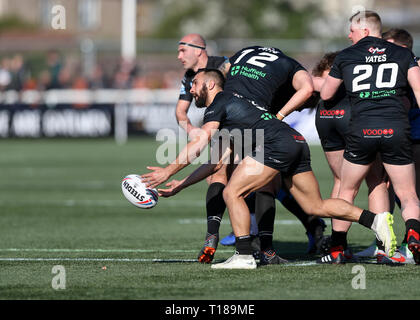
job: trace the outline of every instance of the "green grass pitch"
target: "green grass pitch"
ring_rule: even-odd
[[[217,271],[195,262],[205,236],[205,205],[206,183],[202,182],[169,199],[160,199],[158,205],[151,210],[136,209],[123,198],[120,185],[121,179],[129,173],[144,173],[146,165],[156,165],[155,154],[158,143],[152,138],[131,138],[126,145],[118,146],[112,139],[94,140],[85,139],[75,140],[1,140],[0,176],[0,299],[200,299],[256,299],[260,300],[287,299],[420,299],[420,274],[418,266],[410,265],[395,267],[367,263],[359,264],[365,268],[366,289],[353,289],[352,280],[358,274],[352,273],[355,263],[338,266],[312,264],[316,257],[305,255],[307,240],[304,229],[295,218],[278,203],[274,238],[276,248],[281,256],[290,260],[291,264],[261,267],[256,270]],[[332,184],[332,177],[320,147],[312,146],[312,165],[321,187],[322,196],[328,197]],[[374,240],[373,233],[354,223],[349,235],[349,243],[355,252],[366,247]],[[65,289],[56,290],[51,287],[56,274],[51,271],[57,264],[65,267]],[[400,243],[404,229],[398,207],[395,211],[395,230]],[[215,260],[227,259],[233,252],[233,248],[220,246]],[[355,202],[362,207],[367,208],[367,192],[364,184]],[[231,232],[226,212],[221,229],[221,237]],[[329,225],[325,233],[332,232]]]

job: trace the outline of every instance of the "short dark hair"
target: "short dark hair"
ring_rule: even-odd
[[[404,29],[393,28],[382,34],[382,38],[385,40],[393,39],[396,45],[397,44],[403,46],[405,46],[411,50],[412,50],[413,46],[413,38],[409,32]]]
[[[312,70],[312,75],[318,77],[322,76],[322,73],[326,70],[331,69],[332,66],[335,59],[339,52],[340,51],[335,51],[337,52],[329,52],[325,54]]]
[[[209,76],[215,81],[216,85],[223,89],[224,88],[225,80],[223,73],[219,70],[217,69],[201,68],[203,69],[199,69],[196,74],[201,73],[199,72],[204,72],[205,75]]]
[[[370,10],[366,10],[364,11],[359,11],[352,16],[350,17],[349,21],[353,23],[353,19],[357,24],[359,24],[363,22],[370,24],[380,35],[382,31],[382,24],[380,16],[375,12]]]

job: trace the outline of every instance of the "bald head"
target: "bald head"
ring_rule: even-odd
[[[204,49],[206,48],[206,43],[204,39],[201,35],[196,33],[192,33],[192,34],[185,35],[179,42],[180,43],[184,43],[194,45],[200,47]]]
[[[206,44],[204,39],[201,35],[194,33],[183,36],[178,43],[178,58],[183,65],[185,69],[191,69],[195,71],[206,66],[208,58],[206,50]]]

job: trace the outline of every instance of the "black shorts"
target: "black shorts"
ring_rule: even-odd
[[[256,152],[263,152],[258,155],[253,154],[254,159],[260,162],[263,154],[263,164],[269,167],[279,171],[285,176],[292,176],[296,174],[308,171],[312,171],[310,157],[310,152],[309,147],[302,135],[287,124],[278,120],[273,120],[269,131],[265,129],[264,150],[261,150],[260,146],[256,148]]]
[[[395,165],[405,165],[413,162],[412,147],[410,136],[410,127],[407,121],[402,120],[372,119],[362,119],[355,121],[351,121],[349,127],[349,133],[346,137],[346,148],[344,154],[345,159],[352,163],[364,165],[372,163],[375,159],[377,153],[380,153],[383,163]]]
[[[345,149],[345,136],[347,132],[349,123],[351,117],[350,106],[346,104],[342,105],[338,104],[334,107],[330,109],[325,108],[324,104],[320,104],[317,109],[315,124],[324,152],[336,151]]]

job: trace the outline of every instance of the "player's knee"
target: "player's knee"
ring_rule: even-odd
[[[232,199],[233,194],[233,190],[231,190],[232,188],[228,185],[224,188],[223,193],[223,198],[226,204],[227,203]]]
[[[225,202],[226,203],[227,203],[233,200],[241,198],[242,196],[240,191],[233,187],[228,184],[224,189],[223,192],[223,198]]]

